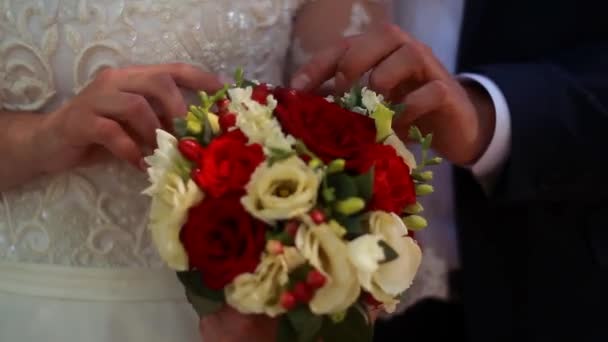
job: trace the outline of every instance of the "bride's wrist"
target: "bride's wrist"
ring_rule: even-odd
[[[46,130],[45,125],[49,114],[33,113],[22,113],[20,118],[14,124],[12,132],[14,135],[15,146],[17,146],[15,153],[15,159],[18,161],[17,164],[22,166],[22,170],[28,174],[29,178],[36,177],[47,173],[45,166],[47,162],[53,156],[48,149],[49,145],[46,139]]]

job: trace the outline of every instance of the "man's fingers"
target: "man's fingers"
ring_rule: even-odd
[[[324,82],[334,77],[340,60],[349,47],[345,40],[342,42],[324,50],[312,57],[312,59],[298,70],[294,75],[289,85],[296,90],[308,91],[319,88]]]
[[[399,124],[403,124],[408,125],[415,121],[422,116],[442,108],[448,101],[449,90],[448,86],[444,81],[436,80],[425,84],[425,85],[407,95],[404,102],[406,108],[404,114],[401,118]]]
[[[115,156],[120,159],[127,161],[135,167],[141,169],[141,165],[143,154],[137,145],[122,127],[117,122],[107,118],[101,117],[97,117],[92,123],[84,127],[83,131],[92,142],[105,148]]]
[[[386,59],[376,66],[370,76],[370,88],[388,97],[392,95],[398,87],[404,84],[418,83],[422,80],[424,75],[424,56],[421,56],[408,45],[404,45],[389,56]]]
[[[406,34],[393,25],[386,25],[367,34],[351,38],[349,49],[340,60],[336,72],[336,93],[341,94],[351,88],[353,84],[360,80],[365,73],[371,70],[407,42],[409,38]]]

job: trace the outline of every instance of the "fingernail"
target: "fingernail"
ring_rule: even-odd
[[[291,81],[291,87],[294,89],[298,90],[302,90],[306,88],[310,82],[311,81],[307,74],[301,74],[297,76]]]

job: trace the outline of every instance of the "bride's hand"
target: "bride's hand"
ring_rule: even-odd
[[[40,154],[42,173],[52,173],[62,171],[91,162],[101,153],[109,152],[139,168],[143,167],[142,159],[146,150],[155,146],[155,129],[160,128],[171,129],[172,117],[185,114],[187,108],[180,89],[216,91],[222,86],[217,77],[188,64],[166,64],[164,65],[136,66],[119,69],[105,69],[78,95],[57,110],[46,115],[41,121],[35,136],[35,150]]]
[[[203,341],[226,342],[240,342],[244,341],[251,342],[264,342],[276,340],[277,320],[261,315],[244,315],[229,307],[226,306],[219,311],[202,319],[200,323],[200,330]]]

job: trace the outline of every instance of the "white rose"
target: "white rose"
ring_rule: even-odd
[[[263,105],[252,99],[253,87],[235,88],[228,91],[231,101],[229,106],[229,110],[237,114],[236,126],[248,137],[250,143],[257,143],[263,146],[267,154],[273,149],[278,149],[288,151],[292,150],[295,140],[292,136],[284,134],[279,123],[273,115],[273,112],[277,105],[277,102],[271,94],[267,99],[267,105]]]
[[[417,167],[417,163],[415,157],[411,151],[409,151],[405,145],[396,135],[392,134],[393,135],[388,136],[384,142],[385,144],[393,147],[396,151],[399,156],[403,159],[406,164],[410,168],[410,172]]]
[[[312,209],[316,203],[318,191],[322,175],[316,173],[299,158],[295,156],[275,163],[271,167],[266,163],[261,164],[254,172],[246,188],[246,194],[241,201],[248,212],[257,218],[271,224],[278,220],[289,219],[306,213]]]
[[[177,139],[168,133],[157,129],[157,137],[158,147],[152,156],[146,158],[146,162],[150,165],[148,171],[151,186],[143,192],[152,197],[148,228],[151,230],[152,237],[159,254],[169,267],[179,271],[188,270],[188,257],[179,237],[181,229],[187,220],[188,210],[203,199],[203,193],[193,181],[183,175],[184,171],[178,167],[185,164],[177,148]]]
[[[357,274],[362,287],[366,290],[377,300],[383,303],[388,312],[394,311],[400,295],[410,287],[419,267],[422,255],[419,247],[414,240],[407,236],[407,230],[401,219],[395,214],[378,211],[371,213],[368,221],[370,233],[354,240],[349,243],[349,254],[351,261],[357,269]],[[384,253],[378,242],[383,241],[391,247],[398,255],[397,259],[385,263],[381,263],[384,259]],[[383,257],[379,259],[379,253],[382,253]]]
[[[235,278],[224,290],[227,303],[242,313],[247,314],[265,314],[273,318],[286,311],[280,304],[278,300],[283,289],[287,286],[289,280],[288,273],[303,264],[305,260],[302,256],[295,248],[285,248],[284,253],[279,255],[265,255],[253,274],[249,273],[242,274]]]
[[[333,229],[325,224],[308,228],[302,226],[298,231],[296,237],[296,246],[309,263],[319,271],[326,276],[326,282],[324,286],[317,290],[309,305],[312,312],[317,315],[330,314],[343,312],[356,302],[360,294],[360,287],[356,275],[356,270],[350,261],[346,244],[335,233]]]

